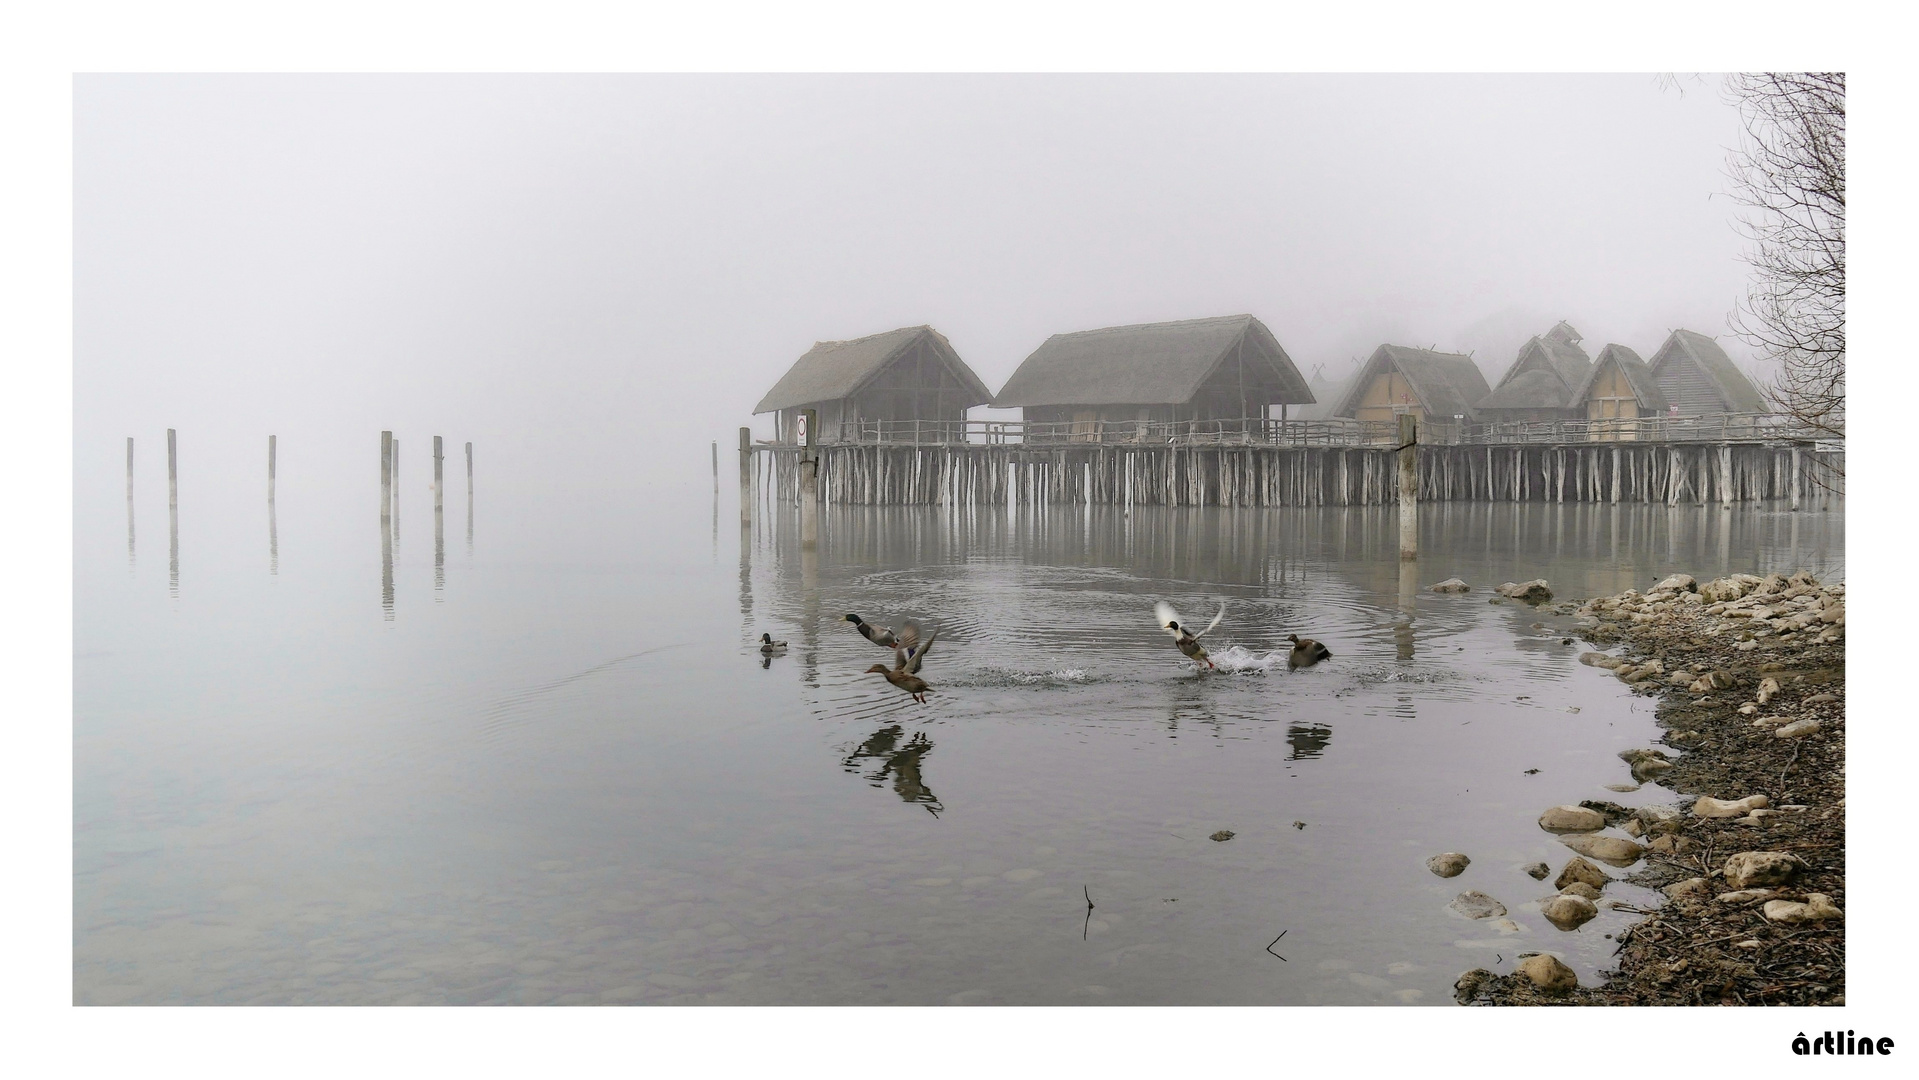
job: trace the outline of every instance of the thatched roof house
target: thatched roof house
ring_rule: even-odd
[[[1473,421],[1479,403],[1490,393],[1485,378],[1470,357],[1396,345],[1381,345],[1369,358],[1347,388],[1332,415],[1367,420],[1391,420],[1400,413],[1410,413],[1421,418],[1450,423],[1457,415]]]
[[[1608,344],[1601,351],[1587,377],[1573,391],[1572,406],[1587,419],[1625,419],[1663,415],[1667,410],[1667,402],[1660,390],[1649,366],[1631,348],[1618,344]]]
[[[1747,376],[1741,372],[1713,338],[1685,329],[1673,330],[1648,363],[1654,381],[1670,406],[1676,407],[1677,415],[1691,416],[1724,413],[1762,413],[1770,411],[1763,395]]]
[[[953,349],[945,337],[929,326],[916,326],[847,341],[818,342],[796,362],[755,407],[754,414],[778,413],[778,442],[794,441],[799,410],[810,408],[818,412],[819,430],[813,434],[816,443],[856,439],[860,424],[878,421],[964,421],[967,408],[991,401],[992,394]]]
[[[1028,423],[1071,423],[1073,439],[1115,436],[1104,424],[1265,418],[1271,405],[1309,404],[1315,401],[1307,383],[1269,329],[1254,316],[1242,315],[1115,327],[1052,336],[1024,361],[993,401],[995,407],[1019,407]]]
[[[1574,389],[1586,380],[1594,364],[1579,345],[1582,338],[1567,322],[1562,321],[1545,334],[1533,337],[1523,345],[1514,363],[1478,407],[1480,418],[1487,421],[1548,420],[1571,415]]]

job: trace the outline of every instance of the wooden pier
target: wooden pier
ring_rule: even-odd
[[[1136,505],[1257,507],[1394,505],[1400,499],[1400,460],[1394,424],[1206,421],[1170,435],[1126,424],[1123,438],[1082,424],[1053,426],[974,422],[949,430],[915,430],[911,439],[892,432],[805,447],[760,442],[742,453],[751,456],[756,499],[799,503],[802,458],[811,454],[818,500],[827,505]],[[1784,500],[1796,509],[1803,499],[1840,492],[1844,452],[1789,428],[1779,417],[1708,417],[1709,423],[1683,424],[1674,419],[1486,425],[1480,426],[1420,425],[1414,480],[1419,501],[1705,504]]]

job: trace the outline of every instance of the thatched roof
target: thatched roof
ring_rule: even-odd
[[[1152,405],[1188,403],[1242,340],[1250,337],[1260,347],[1247,352],[1266,361],[1280,389],[1275,403],[1301,404],[1315,401],[1305,380],[1268,329],[1255,316],[1241,315],[1114,327],[1051,336],[1021,364],[992,403],[998,408],[1058,405]]]
[[[1478,403],[1477,409],[1481,412],[1511,409],[1563,409],[1569,404],[1569,389],[1557,374],[1544,368],[1535,367],[1503,380],[1500,385]]]
[[[1747,376],[1741,372],[1713,338],[1685,329],[1673,330],[1647,365],[1656,380],[1664,367],[1685,357],[1690,358],[1707,377],[1723,402],[1727,413],[1761,413],[1770,411],[1763,395]]]
[[[1602,369],[1609,363],[1616,364],[1624,375],[1642,411],[1647,414],[1665,412],[1667,403],[1656,382],[1649,367],[1634,350],[1620,344],[1607,344],[1596,359],[1587,378],[1574,388],[1570,404],[1580,407],[1587,401]]]
[[[853,340],[818,342],[794,364],[753,409],[757,414],[853,396],[859,388],[894,360],[923,340],[929,340],[951,371],[970,391],[967,407],[989,402],[993,395],[960,358],[945,337],[927,325],[908,327]]]
[[[1335,416],[1334,410],[1344,395],[1351,378],[1337,379],[1328,378],[1322,369],[1317,369],[1308,382],[1309,389],[1315,399],[1313,403],[1289,411],[1289,418],[1300,420],[1324,420]]]
[[[1332,416],[1354,416],[1366,389],[1376,376],[1390,366],[1406,378],[1429,416],[1446,419],[1459,415],[1471,417],[1490,391],[1483,374],[1469,357],[1402,346],[1381,345],[1351,381]]]
[[[1576,345],[1584,339],[1567,321],[1561,320],[1542,337],[1550,342],[1569,345]]]

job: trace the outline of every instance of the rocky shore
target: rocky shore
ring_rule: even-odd
[[[1587,652],[1581,660],[1611,670],[1637,692],[1657,696],[1663,746],[1627,749],[1619,791],[1650,781],[1685,797],[1669,806],[1624,807],[1604,799],[1547,809],[1539,823],[1580,854],[1632,870],[1626,881],[1660,890],[1668,899],[1619,936],[1615,968],[1599,986],[1578,986],[1571,970],[1548,953],[1523,955],[1510,973],[1476,969],[1461,976],[1454,990],[1462,1004],[1844,1004],[1845,817],[1844,586],[1822,584],[1803,571],[1790,575],[1735,575],[1702,584],[1677,574],[1642,594],[1635,590],[1554,609],[1573,618],[1574,633],[1613,652]],[[1554,923],[1573,933],[1603,892],[1611,877],[1584,858],[1575,858],[1555,883],[1567,899]]]

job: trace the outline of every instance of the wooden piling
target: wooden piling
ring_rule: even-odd
[[[393,443],[391,431],[381,431],[380,483],[380,519],[383,537],[390,531],[393,475],[392,471]]]
[[[473,532],[474,510],[473,483],[473,444],[469,440],[465,445],[466,470],[467,478],[467,524],[466,537],[467,552],[470,557],[473,552]]]
[[[818,541],[819,492],[818,487],[818,454],[815,448],[817,437],[817,414],[814,409],[801,410],[800,418],[803,430],[803,437],[797,465],[798,479],[797,483],[802,551],[817,549]]]
[[[1409,413],[1398,416],[1398,478],[1399,552],[1401,560],[1416,560],[1418,556],[1418,463],[1417,418]]]
[[[738,433],[739,444],[740,494],[740,524],[743,529],[751,527],[752,518],[752,445],[750,428],[742,426]]]

